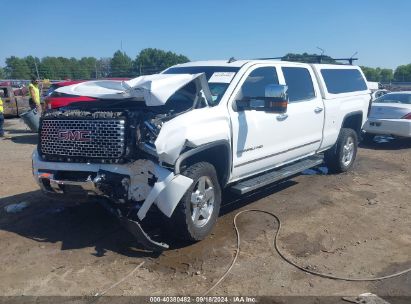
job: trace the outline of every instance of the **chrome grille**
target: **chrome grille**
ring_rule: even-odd
[[[125,147],[125,120],[117,119],[118,120],[110,119],[81,120],[69,119],[44,119],[42,123],[40,134],[40,150],[43,155],[60,156],[67,158],[86,158],[109,159],[117,159],[122,157]]]

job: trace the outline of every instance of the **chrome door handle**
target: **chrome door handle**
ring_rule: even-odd
[[[319,107],[316,107],[314,110],[315,113],[319,113],[323,111],[323,108]]]
[[[281,114],[276,116],[277,120],[282,121],[288,118],[288,114]]]

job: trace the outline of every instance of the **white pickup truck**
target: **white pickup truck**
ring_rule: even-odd
[[[98,101],[76,103],[64,108],[45,113],[41,121],[39,145],[33,154],[33,173],[37,182],[45,193],[73,198],[92,195],[106,199],[100,199],[137,238],[147,248],[158,251],[167,248],[167,244],[155,239],[144,231],[145,222],[150,221],[151,211],[158,211],[166,215],[165,225],[170,225],[169,231],[175,236],[194,241],[204,239],[211,231],[216,222],[220,210],[222,189],[228,188],[241,195],[325,162],[331,172],[344,172],[351,168],[356,157],[358,137],[366,120],[370,102],[370,93],[360,67],[348,65],[308,64],[271,60],[231,60],[194,62],[173,66],[160,74],[140,77],[125,82],[93,81],[58,89],[60,96],[65,94],[95,97]]]

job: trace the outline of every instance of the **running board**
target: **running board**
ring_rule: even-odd
[[[302,172],[307,169],[314,167],[323,163],[323,156],[316,155],[304,159],[274,170],[240,182],[231,187],[231,191],[237,194],[241,195],[265,186],[278,181],[292,176]]]

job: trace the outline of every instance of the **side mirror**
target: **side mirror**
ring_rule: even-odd
[[[246,110],[251,110],[264,111],[272,113],[277,113],[279,114],[286,113],[289,100],[287,93],[288,87],[285,85],[269,85],[265,87],[265,97],[245,97],[242,99],[236,101],[237,110],[241,111]]]

